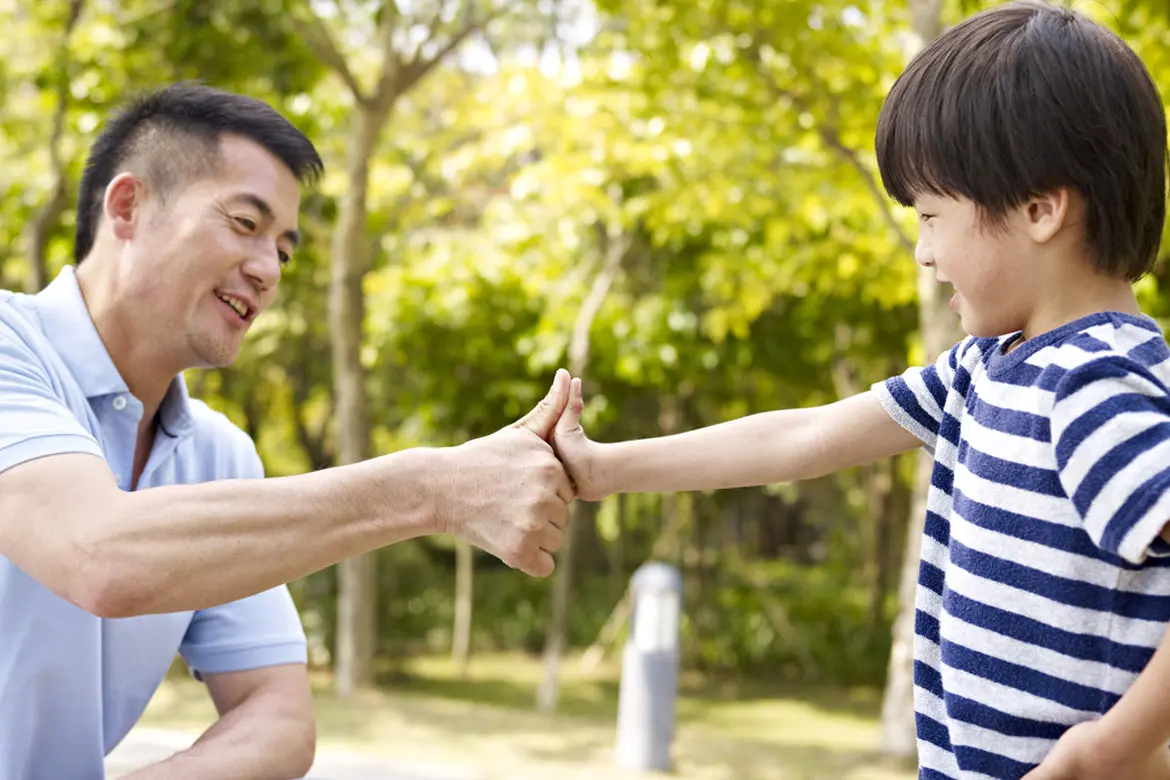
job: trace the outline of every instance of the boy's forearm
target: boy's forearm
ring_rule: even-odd
[[[602,467],[607,492],[674,492],[733,488],[809,479],[907,451],[921,444],[888,415],[872,393],[867,392],[824,406],[764,412],[681,434],[603,445]]]
[[[800,456],[811,410],[797,409],[766,412],[679,434],[606,445],[607,478],[616,492],[673,492],[732,488],[788,481],[817,476],[809,471],[810,462]]]

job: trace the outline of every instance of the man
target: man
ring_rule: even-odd
[[[75,262],[38,295],[0,294],[0,780],[102,779],[104,757],[136,722],[178,651],[208,687],[221,717],[191,748],[134,778],[299,778],[314,760],[315,724],[305,666],[305,639],[285,583],[351,556],[424,534],[453,533],[535,577],[550,574],[574,493],[546,438],[568,399],[568,375],[559,371],[548,396],[524,419],[498,433],[451,448],[421,448],[292,478],[265,479],[252,441],[220,415],[187,396],[182,370],[231,364],[250,325],[275,298],[282,268],[296,248],[299,186],[317,177],[323,166],[312,144],[279,114],[257,100],[183,83],[157,92],[133,104],[105,126],[90,154],[79,192]]]

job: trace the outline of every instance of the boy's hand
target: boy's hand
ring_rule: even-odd
[[[580,378],[572,378],[568,402],[553,431],[550,442],[575,486],[577,497],[587,501],[600,501],[612,492],[607,486],[602,461],[602,452],[605,445],[594,442],[587,437],[580,424],[580,417],[584,406]]]
[[[1115,741],[1105,733],[1100,720],[1078,723],[1066,731],[1040,765],[1024,776],[1023,780],[1170,780],[1170,750],[1164,747],[1158,749],[1152,755],[1118,754]]]

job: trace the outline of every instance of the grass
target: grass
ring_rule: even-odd
[[[464,679],[447,658],[415,658],[392,674],[386,672],[382,685],[342,702],[331,691],[327,674],[314,675],[320,744],[390,757],[401,762],[444,766],[490,778],[624,778],[613,766],[613,749],[617,711],[618,677],[612,665],[584,675],[571,658],[563,664],[559,712],[552,716],[536,712],[532,702],[544,668],[530,656],[501,655],[474,658]],[[912,780],[913,769],[888,763],[877,755],[879,695],[871,690],[776,687],[760,681],[715,683],[694,678],[680,680],[674,777],[701,780]],[[215,715],[201,684],[176,674],[156,694],[142,720],[143,725],[170,728],[204,728]]]

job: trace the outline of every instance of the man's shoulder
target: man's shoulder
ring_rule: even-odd
[[[45,333],[36,310],[25,302],[31,297],[0,289],[0,368],[28,376],[35,375],[41,377],[57,388],[64,372],[59,354]]]
[[[259,458],[255,444],[251,437],[231,420],[226,414],[213,408],[200,399],[190,398],[188,403],[194,429],[192,435],[195,445],[198,449],[215,452],[218,460],[226,460],[236,468],[248,471],[259,466]]]
[[[30,349],[39,347],[45,341],[40,322],[34,309],[26,304],[29,296],[7,290],[0,289],[0,342],[6,342],[11,345],[19,344]]]

